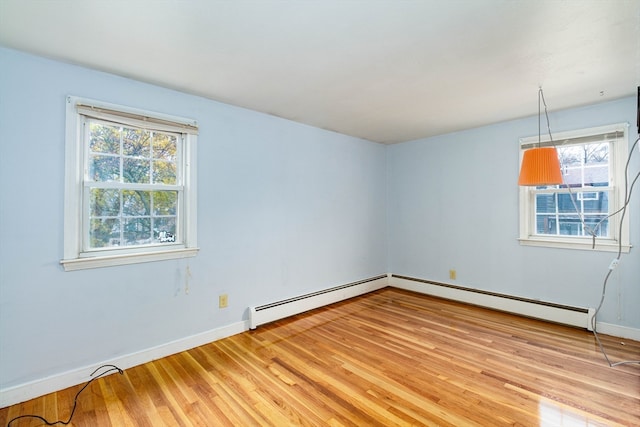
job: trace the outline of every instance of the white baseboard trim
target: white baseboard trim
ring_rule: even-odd
[[[389,286],[461,302],[535,318],[579,327],[591,330],[591,318],[595,312],[595,308],[588,308],[588,313],[574,312],[568,306],[566,310],[563,306],[556,306],[539,305],[537,301],[522,301],[506,296],[480,292],[456,286],[398,276],[389,275]],[[640,341],[640,329],[628,327],[597,321],[596,325],[598,333],[628,339]]]
[[[540,319],[587,329],[591,329],[590,321],[595,309],[591,308],[573,307],[501,294],[453,285],[408,277],[393,275],[390,281],[390,285],[398,288],[435,296],[465,303]]]
[[[388,275],[382,275],[334,287],[303,295],[297,296],[283,300],[277,301],[262,305],[249,307],[249,320],[250,328],[253,329],[260,325],[308,311],[317,308],[325,306],[371,292],[388,286]]]
[[[124,370],[142,364],[184,351],[249,330],[249,321],[242,321],[173,341],[157,346],[104,361],[98,362],[94,364],[14,386],[0,390],[0,404],[2,408],[29,400],[50,393],[87,382],[91,379],[90,375],[97,367],[107,364],[115,365]]]
[[[115,365],[124,370],[139,365],[197,347],[217,340],[248,331],[250,326],[249,319],[180,339],[164,344],[65,372],[0,390],[0,408],[20,403],[50,393],[87,382],[91,379],[89,375],[98,367],[107,364]],[[389,274],[383,279],[377,280],[373,283],[377,289],[389,286],[487,307],[505,311],[518,312],[511,310],[505,310],[505,300],[489,295],[471,295],[459,289],[440,287],[417,281],[393,276]],[[601,322],[597,322],[598,333],[640,341],[640,329],[633,328]],[[541,317],[548,314],[543,307],[541,312],[532,317]],[[576,326],[584,327],[582,317]],[[516,303],[516,307],[522,308],[521,302],[511,301]],[[592,308],[589,313],[590,318]]]
[[[607,323],[596,321],[596,326],[598,334],[602,334],[609,335],[621,338],[629,339],[637,341],[640,341],[640,329],[623,326]]]
[[[180,339],[153,347],[86,366],[6,388],[0,390],[0,407],[6,407],[73,386],[87,382],[91,379],[90,375],[96,368],[106,364],[114,365],[124,370],[139,365],[200,346],[217,340],[244,332],[249,330],[250,321],[246,320]],[[323,300],[321,305],[326,305],[361,294],[386,287],[389,279],[384,275],[371,280],[363,280],[363,285],[358,287],[359,292],[354,292],[355,286],[351,289],[346,289],[341,291],[331,292],[332,296]],[[309,305],[306,309],[316,308]]]

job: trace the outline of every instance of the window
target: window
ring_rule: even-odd
[[[65,271],[194,256],[197,252],[196,239],[196,150],[197,128],[195,121],[72,97],[67,97],[64,258],[61,262]]]
[[[620,214],[615,214],[623,205],[625,200],[625,168],[628,152],[627,124],[621,124],[555,134],[553,143],[547,138],[541,138],[540,146],[556,146],[565,183],[561,185],[530,187],[520,187],[520,243],[525,245],[617,251],[620,243],[624,252],[629,252],[628,214],[624,219],[622,226],[622,237],[620,242]],[[520,139],[520,160],[524,150],[538,146],[538,136]]]

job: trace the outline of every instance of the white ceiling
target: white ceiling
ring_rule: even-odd
[[[98,69],[374,141],[389,143],[406,141],[536,114],[538,87],[542,84],[550,111],[634,95],[640,82],[640,0],[285,0],[225,1],[199,0],[0,0],[0,45]]]

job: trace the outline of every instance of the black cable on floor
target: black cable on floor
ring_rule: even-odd
[[[7,427],[10,427],[13,422],[25,418],[33,418],[41,420],[46,425],[52,426],[57,424],[68,425],[73,417],[77,406],[77,400],[79,396],[93,381],[110,373],[116,371],[122,375],[124,373],[122,369],[114,365],[107,364],[99,367],[91,373],[92,378],[76,393],[72,409],[69,417],[67,421],[59,420],[51,422],[47,420],[43,417],[38,415],[21,415],[12,419],[8,422]],[[104,368],[109,368],[98,375],[94,377],[97,372]]]

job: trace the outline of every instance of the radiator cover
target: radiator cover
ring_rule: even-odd
[[[257,326],[317,308],[337,302],[380,289],[388,286],[388,277],[386,274],[338,286],[315,292],[294,297],[258,306],[249,307],[249,317],[250,329],[255,329]]]
[[[437,282],[397,275],[391,275],[389,285],[398,288],[493,309],[548,321],[592,330],[591,320],[595,312],[594,308],[575,307],[513,296]]]

